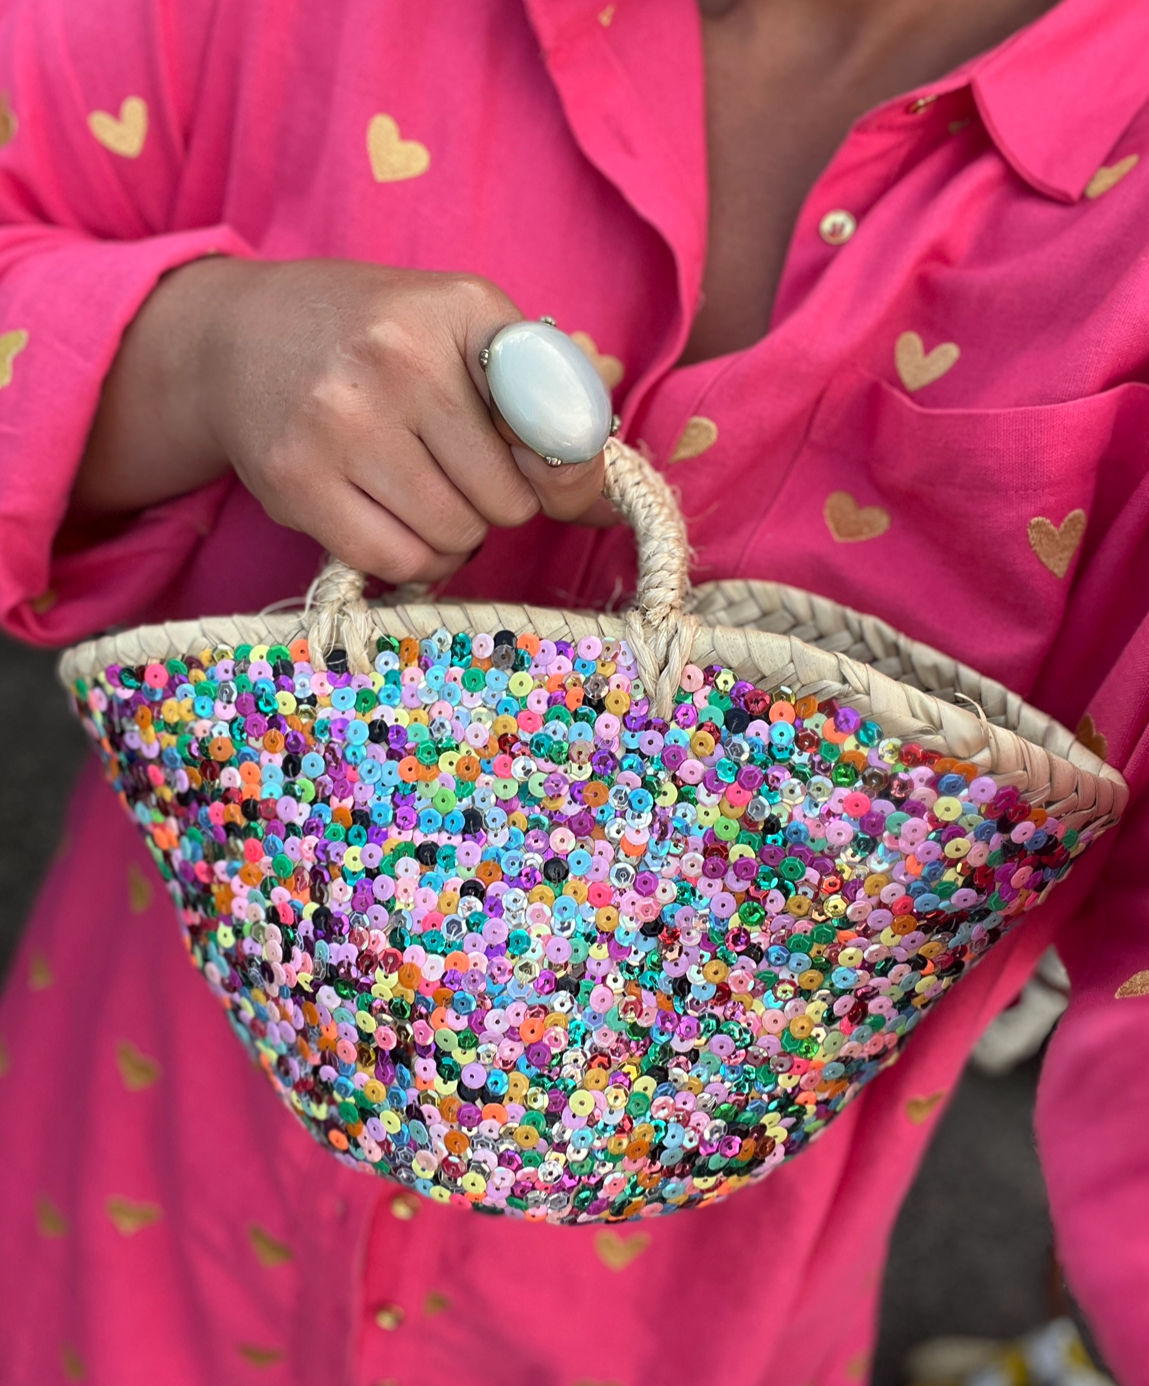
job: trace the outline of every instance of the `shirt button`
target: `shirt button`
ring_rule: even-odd
[[[827,213],[822,219],[819,225],[819,234],[826,243],[832,246],[842,245],[851,239],[857,228],[857,220],[848,210],[836,209]]]
[[[391,1200],[390,1211],[395,1218],[404,1221],[412,1220],[418,1214],[418,1198],[415,1194],[399,1193]]]
[[[377,1326],[386,1331],[393,1331],[399,1328],[405,1319],[405,1312],[399,1304],[387,1303],[382,1305],[375,1311],[374,1320]]]

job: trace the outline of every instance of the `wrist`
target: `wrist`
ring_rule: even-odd
[[[167,428],[177,442],[188,472],[203,473],[201,483],[224,473],[229,467],[224,421],[228,402],[228,387],[236,375],[235,348],[243,318],[241,303],[246,286],[262,267],[256,262],[213,255],[181,267],[160,288],[152,334],[171,346],[160,350],[161,393],[169,408]]]
[[[210,257],[169,270],[152,290],[127,329],[102,389],[100,403],[73,491],[73,510],[83,516],[132,512],[199,488],[227,473],[229,462],[215,435],[210,360],[238,275],[247,262]]]

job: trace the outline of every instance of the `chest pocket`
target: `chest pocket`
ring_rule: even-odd
[[[841,373],[823,395],[793,465],[756,538],[747,563],[769,551],[771,576],[820,592],[875,615],[1025,693],[1041,664],[1059,626],[1084,547],[1095,540],[1089,529],[1097,478],[1126,410],[1139,408],[1149,428],[1149,390],[1132,384],[1074,402],[1011,409],[963,410],[924,408],[884,381],[855,370]]]

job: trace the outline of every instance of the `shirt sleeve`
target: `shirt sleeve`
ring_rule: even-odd
[[[182,175],[195,129],[196,95],[214,18],[215,0],[0,0],[0,623],[23,639],[61,644],[108,626],[138,620],[149,599],[184,567],[191,551],[210,528],[229,481],[151,508],[107,539],[65,556],[52,551],[99,400],[100,389],[127,325],[164,271],[212,253],[251,255],[253,250],[226,225],[198,226],[182,205]]]
[[[1142,792],[1120,826],[1089,911],[1061,932],[1056,944],[1073,982],[1070,1003],[1049,1047],[1039,1087],[1036,1117],[1038,1143],[1048,1187],[1058,1253],[1070,1286],[1089,1319],[1110,1369],[1124,1386],[1149,1386],[1149,1320],[1144,1309],[1149,1281],[1149,891],[1149,796]]]

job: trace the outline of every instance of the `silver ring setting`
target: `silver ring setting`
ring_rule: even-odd
[[[479,354],[479,362],[486,374],[490,394],[492,416],[502,436],[513,445],[522,445],[537,453],[551,467],[583,463],[597,456],[620,424],[612,412],[609,391],[582,350],[547,317],[537,322],[523,321],[505,326]]]

